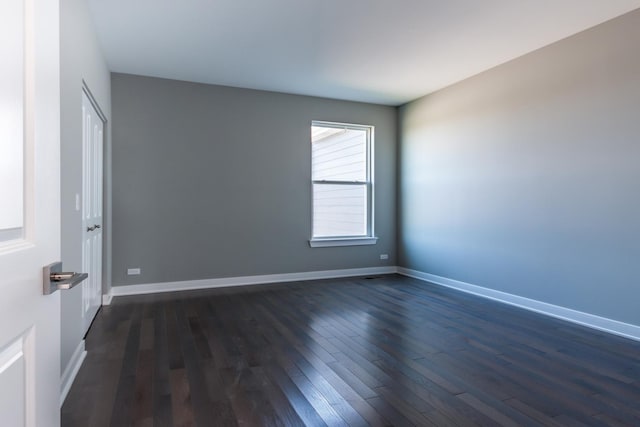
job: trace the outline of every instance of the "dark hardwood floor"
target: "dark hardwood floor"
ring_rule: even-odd
[[[62,409],[62,426],[345,426],[389,426],[546,425],[555,426],[640,425],[640,343],[599,332],[484,299],[399,276],[331,280],[115,298],[111,306],[103,307],[85,340],[88,354]]]

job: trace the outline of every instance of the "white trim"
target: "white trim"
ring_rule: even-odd
[[[327,247],[350,246],[369,245],[373,245],[377,243],[378,237],[363,237],[361,238],[325,238],[327,239],[317,238],[309,240],[310,247]]]
[[[592,328],[635,340],[640,341],[640,326],[626,323],[571,309],[519,296],[447,278],[415,270],[399,267],[397,270],[398,274],[426,281],[434,284],[451,288],[518,307]]]
[[[116,296],[133,295],[177,291],[215,288],[224,287],[252,285],[298,281],[360,276],[386,274],[392,274],[397,272],[396,266],[388,266],[386,267],[376,267],[306,272],[250,276],[234,277],[186,281],[143,284],[133,285],[113,286],[111,290],[111,295]]]
[[[75,379],[75,378],[87,354],[85,350],[85,341],[82,340],[74,352],[61,377],[61,385],[60,406],[61,408]]]
[[[24,341],[23,337],[20,337],[17,339],[7,347],[0,352],[0,374],[6,370],[18,360],[24,357]]]
[[[113,295],[111,291],[110,290],[107,294],[103,294],[102,297],[102,305],[106,306],[111,304],[113,297]]]
[[[22,226],[17,228],[4,229],[0,229],[0,242],[5,242],[22,239],[23,237],[23,230]]]
[[[3,255],[7,253],[30,249],[36,246],[32,242],[22,239],[17,240],[7,241],[0,241],[0,255]]]

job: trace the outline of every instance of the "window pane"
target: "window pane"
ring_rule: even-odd
[[[366,185],[313,184],[313,193],[314,214],[313,221],[313,237],[362,236],[367,234],[366,212],[367,200]]]
[[[367,135],[367,130],[344,129],[316,126],[312,126],[312,162],[313,180],[348,181],[366,181],[367,169],[366,171]]]

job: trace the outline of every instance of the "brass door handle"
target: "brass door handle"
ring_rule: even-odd
[[[99,229],[102,227],[98,224],[95,224],[92,226],[87,227],[87,232],[93,231],[97,229]]]

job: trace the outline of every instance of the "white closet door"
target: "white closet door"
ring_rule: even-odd
[[[83,269],[89,276],[83,285],[82,309],[84,333],[88,330],[101,305],[102,297],[102,223],[103,159],[103,134],[104,124],[94,106],[85,92],[83,91],[82,115],[83,123],[83,223]]]

